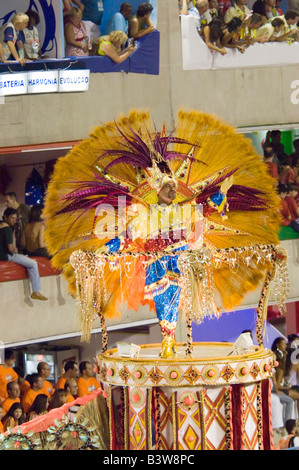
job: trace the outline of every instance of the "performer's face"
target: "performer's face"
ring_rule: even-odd
[[[174,182],[170,181],[165,184],[160,191],[158,195],[158,204],[163,204],[170,205],[176,197],[176,185]]]

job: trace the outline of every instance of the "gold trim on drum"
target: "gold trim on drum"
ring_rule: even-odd
[[[262,378],[268,378],[272,376],[272,362],[271,358],[266,358],[268,359],[263,359],[260,363],[260,374]]]
[[[218,367],[215,365],[206,365],[202,370],[201,376],[204,381],[205,382],[209,384],[217,382],[218,379],[220,375],[220,371]]]
[[[137,365],[133,368],[132,373],[132,377],[133,381],[140,385],[144,383],[147,380],[148,376],[148,372],[145,367],[144,367],[141,365]]]
[[[184,377],[183,378],[183,373],[180,367],[171,366],[165,371],[164,376],[167,382],[171,385],[177,385],[181,383]]]
[[[248,364],[244,362],[242,362],[238,364],[235,372],[235,376],[242,382],[246,382],[249,376],[250,372],[250,368]]]
[[[191,391],[186,391],[182,393],[180,395],[178,391],[178,397],[177,399],[179,403],[182,408],[188,411],[193,409],[197,407],[198,405],[198,401],[196,393],[195,393]]]
[[[109,381],[114,378],[118,376],[119,372],[118,367],[114,364],[111,366],[108,364],[106,372],[106,380]]]
[[[129,393],[129,399],[132,407],[135,408],[140,408],[143,406],[144,406],[146,398],[145,398],[144,394],[140,388],[136,387],[134,387]]]

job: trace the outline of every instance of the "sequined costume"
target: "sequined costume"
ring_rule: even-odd
[[[178,313],[183,303],[190,301],[180,295],[180,267],[185,259],[181,255],[199,247],[214,255],[203,270],[203,264],[194,265],[193,307],[200,321],[204,316],[239,306],[247,292],[255,290],[267,270],[266,262],[262,266],[258,259],[249,265],[241,264],[233,273],[230,267],[240,249],[247,245],[252,251],[256,245],[278,244],[279,202],[273,179],[268,173],[262,157],[258,155],[251,142],[233,128],[211,115],[195,111],[179,111],[176,129],[168,133],[165,125],[157,132],[148,112],[133,110],[126,116],[99,126],[83,141],[57,162],[48,188],[44,213],[46,220],[45,238],[54,266],[63,270],[72,294],[79,299],[79,315],[85,340],[89,337],[94,318],[112,318],[119,314],[121,303],[136,311],[143,305],[156,309],[163,337],[173,338]],[[152,206],[159,212],[158,195],[163,185],[170,180],[176,183],[176,197],[173,202],[176,208],[202,204],[202,214],[198,219],[202,227],[201,239],[193,241],[192,230],[185,234],[186,221],[180,225],[181,235],[177,242],[171,230],[165,239],[161,228],[155,233],[146,227],[141,218],[142,212],[148,214]],[[209,293],[209,281],[212,277],[218,302]],[[229,250],[220,262],[219,250]],[[193,228],[198,223],[193,219]]]

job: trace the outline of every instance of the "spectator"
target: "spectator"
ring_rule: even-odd
[[[253,13],[248,19],[243,22],[243,26],[241,34],[241,38],[247,46],[251,45],[257,42],[259,43],[263,43],[267,42],[270,36],[270,33],[264,35],[260,34],[261,30],[260,28],[262,25],[263,20],[261,15],[257,13]],[[258,32],[259,29],[259,34]]]
[[[217,0],[209,0],[209,6],[208,10],[203,14],[204,21],[205,19],[208,25],[214,18],[218,17],[218,12],[219,8]]]
[[[195,25],[198,32],[200,35],[202,32],[202,28],[206,23],[206,19],[205,21],[204,14],[208,11],[209,5],[208,0],[200,0],[196,2],[196,6],[192,6],[188,8],[187,1],[183,0],[181,12],[181,15],[189,15],[194,17],[195,19]]]
[[[282,42],[286,40],[287,40],[291,33],[292,32],[284,33],[284,31],[285,25],[283,20],[279,17],[275,17],[271,23],[272,28],[273,28],[271,36],[270,35],[269,41],[274,42]]]
[[[55,386],[55,389],[64,388],[66,381],[70,379],[77,378],[79,370],[78,365],[75,361],[67,361],[65,364],[64,368],[64,372],[63,376],[59,378]]]
[[[84,6],[82,2],[78,0],[62,0],[63,2],[63,14],[66,15],[67,15],[73,6],[74,5],[78,7],[83,13],[84,9]]]
[[[243,21],[250,15],[250,11],[248,7],[246,6],[247,0],[236,0],[233,4],[226,12],[224,18],[225,22],[228,23],[231,19],[235,17],[239,18]]]
[[[27,269],[32,286],[32,291],[31,298],[39,300],[47,300],[47,298],[41,294],[40,290],[41,290],[40,280],[37,262],[27,257],[22,254],[18,254],[13,245],[13,228],[17,221],[17,210],[10,208],[8,208],[4,211],[3,220],[0,224],[0,260],[13,262],[22,266]]]
[[[7,414],[11,406],[15,403],[20,403],[20,388],[18,383],[16,382],[9,382],[7,385],[7,391],[8,397],[4,400],[2,404],[3,408],[3,414]]]
[[[271,348],[275,355],[278,362],[278,365],[275,372],[275,378],[278,390],[283,391],[284,394],[297,401],[297,406],[299,409],[298,399],[299,401],[299,388],[290,384],[286,383],[286,375],[287,353],[287,344],[286,340],[282,337],[277,337],[274,341]]]
[[[296,198],[298,194],[298,188],[297,184],[293,183],[292,183],[288,185],[288,193],[285,199],[288,205],[289,211],[291,215],[291,219],[298,222],[299,216],[299,207]]]
[[[84,6],[82,2],[78,0],[62,0],[63,2],[63,15],[68,15],[69,13],[69,12],[73,6],[74,5],[78,7],[83,13],[84,9]]]
[[[153,10],[153,6],[148,3],[141,3],[138,7],[135,15],[131,16],[129,22],[129,37],[136,39],[143,37],[152,32],[156,30],[150,18],[150,16]]]
[[[125,61],[136,49],[135,44],[131,44],[125,49],[121,50],[121,48],[126,42],[128,38],[123,31],[114,31],[108,36],[102,36],[100,39],[98,53],[99,55],[108,57],[116,63],[121,63]]]
[[[294,183],[295,181],[295,176],[293,168],[291,167],[289,162],[289,158],[287,154],[278,154],[278,158],[280,162],[279,165],[279,180],[281,184],[285,184],[286,185],[290,183]]]
[[[69,20],[65,27],[65,37],[66,41],[65,54],[67,57],[78,56],[89,56],[88,44],[89,46],[89,37],[84,24],[82,20],[82,14],[81,9],[75,6],[70,9],[69,15]]]
[[[51,372],[51,368],[47,362],[39,362],[37,368],[37,373],[42,377],[44,381],[42,393],[48,396],[49,397],[54,393],[54,389],[52,383],[47,380]]]
[[[84,7],[83,16],[83,20],[88,36],[91,41],[96,40],[100,37],[101,33],[100,32],[100,26],[104,11],[105,4],[105,0],[81,0]]]
[[[7,414],[3,417],[2,421],[3,423],[4,431],[5,433],[8,429],[12,429],[16,426],[18,426],[24,423],[26,419],[26,415],[23,408],[21,403],[14,403],[11,407]]]
[[[222,29],[223,21],[220,17],[217,17],[208,24],[203,26],[202,31],[204,41],[210,50],[218,52],[224,56],[227,52],[223,46],[221,42],[223,35]]]
[[[23,30],[27,27],[29,19],[25,13],[16,13],[10,22],[4,25],[0,30],[0,41],[2,45],[4,56],[5,59],[18,61],[22,66],[26,64],[24,45],[25,39]]]
[[[279,130],[273,130],[267,132],[265,141],[264,142],[264,147],[271,147],[274,151],[276,155],[279,154],[284,153],[284,146],[281,142],[281,131]]]
[[[298,346],[296,342],[292,342],[289,346],[287,352],[286,360],[285,375],[285,380],[287,384],[291,385],[293,389],[299,392],[299,364],[298,359],[299,351]]]
[[[241,32],[242,22],[240,18],[234,17],[226,24],[224,23],[222,27],[222,34],[221,43],[223,47],[230,48],[234,48],[238,49],[241,53],[245,52],[245,47],[239,40]]]
[[[29,215],[28,222],[24,230],[22,235],[21,244],[24,249],[29,256],[35,256],[39,257],[51,258],[46,248],[44,238],[44,222],[42,218],[42,206],[38,205],[34,205],[31,209]]]
[[[67,403],[69,403],[75,400],[78,394],[78,386],[77,382],[75,378],[71,379],[69,379],[65,382],[64,389],[67,393]]]
[[[24,46],[25,54],[26,58],[33,60],[38,60],[42,55],[40,43],[39,32],[36,26],[39,24],[40,20],[38,13],[32,10],[28,10],[26,13],[29,19],[27,27],[24,30]]]
[[[279,15],[283,15],[283,11],[280,9],[281,1],[282,0],[276,0],[275,5],[275,7]]]
[[[264,154],[264,162],[267,164],[269,172],[274,179],[278,182],[279,178],[278,169],[276,163],[275,164],[273,160],[274,160],[275,154],[272,148],[270,147],[266,147],[263,152]]]
[[[80,372],[80,376],[77,383],[78,383],[78,396],[80,397],[91,394],[92,392],[100,387],[100,385],[98,381],[94,376],[92,364],[88,361],[84,361],[80,363],[79,368]]]
[[[293,153],[289,155],[291,165],[294,166],[296,165],[299,159],[299,138],[296,138],[293,142],[294,151]]]
[[[105,34],[108,35],[113,31],[123,31],[128,37],[128,27],[129,23],[128,21],[131,17],[132,16],[133,8],[131,4],[127,2],[124,3],[120,5],[120,11],[115,13],[108,22]]]
[[[286,200],[285,199],[288,194],[288,186],[283,184],[279,184],[278,187],[278,194],[281,200],[281,209],[280,207],[281,221],[280,223],[282,227],[283,226],[291,227],[294,231],[299,232],[299,225],[296,221],[292,220],[291,214]]]
[[[51,397],[49,405],[49,411],[51,411],[53,409],[58,408],[62,406],[66,403],[67,399],[67,391],[66,391],[63,389],[56,389]]]
[[[7,60],[6,61],[3,48],[1,42],[0,43],[0,62],[7,63],[11,62]]]
[[[231,1],[229,0],[219,0],[218,2],[219,8],[218,13],[219,11],[219,16],[223,17],[224,18],[227,11],[232,5]]]
[[[281,438],[278,445],[280,450],[291,448],[299,446],[298,427],[295,419],[289,419],[285,424],[285,428],[287,432],[287,436]]]
[[[22,397],[26,391],[30,388],[30,384],[25,378],[24,370],[19,367],[14,367],[14,370],[17,374],[18,375],[17,382],[19,384],[20,390],[20,395],[21,399]]]
[[[17,222],[15,227],[16,247],[19,253],[22,253],[22,243],[21,245],[22,234],[25,227],[29,220],[30,206],[23,203],[19,203],[15,192],[8,192],[5,196],[5,204],[7,208],[14,208],[17,212]]]
[[[48,412],[49,404],[49,398],[47,395],[41,393],[41,394],[37,395],[27,415],[27,421],[30,421],[34,419],[39,416],[46,414]]]
[[[15,357],[14,352],[10,349],[6,349],[4,355],[4,363],[0,365],[0,402],[1,402],[8,397],[7,386],[7,384],[13,381],[17,381],[18,377],[16,372],[14,371],[13,366],[15,361]]]
[[[3,408],[1,402],[0,405],[0,434],[3,434],[4,432],[4,427],[2,422],[3,416]]]
[[[21,400],[24,410],[26,414],[28,413],[37,395],[43,393],[43,391],[44,379],[38,374],[36,373],[29,375],[28,380],[30,384],[30,389],[25,392]]]
[[[263,19],[263,23],[265,23],[271,18],[273,18],[279,16],[279,14],[275,7],[276,1],[277,0],[256,0],[252,8],[253,12],[262,15]]]

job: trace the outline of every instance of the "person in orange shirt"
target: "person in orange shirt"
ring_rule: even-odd
[[[15,403],[20,403],[20,388],[18,383],[16,382],[9,382],[7,385],[7,389],[8,397],[4,400],[2,405],[3,407],[3,412],[6,416],[11,406]]]
[[[64,374],[58,380],[55,386],[55,390],[56,389],[64,388],[65,384],[68,379],[77,378],[79,370],[78,365],[75,361],[68,361],[65,363],[64,370]]]
[[[7,384],[10,382],[18,380],[18,376],[14,370],[13,367],[15,360],[15,356],[13,351],[9,349],[10,350],[5,350],[5,352],[4,363],[0,365],[0,401],[3,402],[5,398],[9,397],[8,396],[7,389]]]
[[[25,375],[23,369],[17,366],[15,368],[14,366],[14,371],[17,373],[18,377],[17,381],[20,387],[20,398],[22,398],[22,397],[27,390],[30,389],[30,383],[25,379]]]
[[[78,385],[76,379],[72,378],[73,379],[68,379],[65,384],[64,389],[65,390],[67,391],[67,403],[69,403],[75,400],[78,394]]]
[[[0,406],[0,434],[3,434],[4,432],[4,427],[2,422],[3,414],[3,408],[1,403]]]
[[[33,375],[29,376],[28,381],[29,381],[31,386],[29,390],[26,391],[21,400],[25,413],[28,414],[29,411],[37,395],[42,393],[43,390],[44,380],[39,374],[31,374]]]
[[[44,384],[42,393],[46,394],[49,398],[54,392],[54,389],[52,383],[47,380],[50,374],[51,370],[51,369],[48,363],[44,362],[39,362],[37,368],[37,372],[44,380]]]
[[[78,380],[78,397],[80,397],[91,394],[92,392],[100,387],[100,383],[98,381],[94,376],[93,368],[91,363],[88,361],[82,361],[79,366],[80,374],[81,374]]]
[[[268,147],[264,148],[264,161],[267,165],[268,166],[268,170],[272,177],[278,182],[279,178],[279,175],[277,166],[275,162],[273,161],[275,156],[273,149],[271,147]]]
[[[299,232],[299,223],[294,220],[292,220],[291,214],[289,209],[287,201],[285,200],[289,190],[288,186],[283,184],[279,184],[278,187],[278,194],[281,200],[280,215],[281,213],[281,223],[280,221],[281,226],[286,226],[291,227],[294,231]]]

